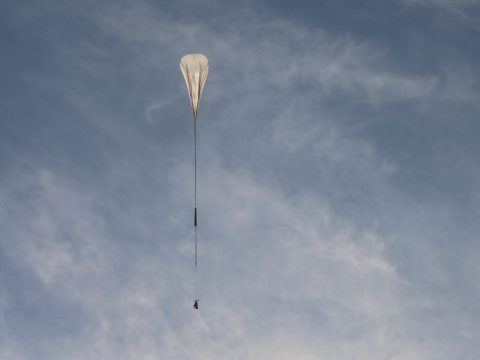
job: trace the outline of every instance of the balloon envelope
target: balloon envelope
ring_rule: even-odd
[[[180,64],[180,68],[186,83],[188,94],[192,108],[194,119],[196,120],[200,99],[203,89],[208,73],[208,61],[207,57],[201,54],[187,54],[181,58]]]

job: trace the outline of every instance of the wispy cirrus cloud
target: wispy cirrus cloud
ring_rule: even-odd
[[[25,123],[23,137],[41,139],[24,145],[9,141],[15,166],[2,173],[0,199],[2,274],[2,330],[6,359],[47,359],[259,358],[413,359],[472,358],[476,355],[478,287],[465,275],[476,270],[476,251],[462,234],[453,245],[449,237],[459,229],[452,214],[458,208],[442,199],[433,202],[415,197],[418,179],[412,187],[398,186],[399,178],[412,168],[400,157],[389,157],[374,140],[397,137],[368,130],[376,116],[389,125],[417,115],[432,123],[429,103],[438,101],[471,104],[475,98],[475,81],[461,88],[461,74],[452,70],[450,79],[434,71],[418,74],[398,65],[380,45],[287,21],[272,21],[248,6],[238,13],[211,2],[209,22],[190,20],[187,13],[146,3],[123,3],[80,8],[68,4],[46,13],[55,20],[51,54],[57,77],[48,72],[26,78],[32,88],[42,89],[62,107],[29,114],[33,122]],[[204,51],[210,58],[211,69],[199,117],[199,168],[200,312],[193,312],[192,220],[193,174],[190,113],[178,67],[179,56],[190,51]],[[78,16],[82,41],[76,42],[78,34],[59,31],[71,25],[63,21],[65,14]],[[422,155],[404,135],[397,150]],[[25,130],[40,120],[43,125],[32,134]],[[31,11],[27,21],[41,21],[36,11]],[[459,265],[455,256],[468,261]]]

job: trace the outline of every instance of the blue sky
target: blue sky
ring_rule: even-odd
[[[480,3],[476,0],[290,1],[239,1],[234,4],[218,1],[6,1],[0,7],[0,358],[5,360],[124,359],[478,359],[480,335],[479,153],[480,76],[478,71]],[[193,288],[193,124],[184,82],[178,69],[181,55],[198,51],[209,57],[210,70],[199,111],[198,130],[199,284],[200,310],[192,310]]]

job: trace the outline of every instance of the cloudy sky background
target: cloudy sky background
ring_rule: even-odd
[[[168,359],[478,359],[480,355],[480,224],[480,161],[480,74],[480,4],[477,0],[265,1],[99,1],[6,1],[0,4],[0,354],[1,360]],[[197,51],[209,56],[210,71],[200,109],[198,127],[199,287],[200,311],[192,310],[193,288],[193,126],[186,91],[178,66],[181,55]]]

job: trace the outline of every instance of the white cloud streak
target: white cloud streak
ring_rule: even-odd
[[[396,102],[429,101],[440,84],[436,76],[421,76],[389,70],[388,57],[372,45],[285,23],[266,23],[256,17],[250,20],[256,28],[233,22],[231,30],[217,31],[207,25],[172,21],[145,3],[86,11],[102,37],[110,38],[128,59],[123,75],[131,87],[130,98],[139,110],[135,120],[115,108],[99,102],[77,89],[65,89],[66,96],[83,115],[114,140],[136,151],[111,157],[100,178],[87,185],[64,173],[34,165],[18,168],[1,178],[1,252],[27,279],[22,282],[42,292],[44,300],[32,300],[35,310],[48,302],[63,301],[74,316],[71,325],[55,317],[55,306],[47,311],[49,322],[40,317],[15,325],[5,319],[22,311],[13,309],[8,296],[0,298],[4,336],[3,359],[81,359],[221,359],[451,359],[456,350],[467,359],[472,346],[460,353],[462,346],[476,340],[475,323],[454,312],[456,303],[447,301],[442,309],[434,295],[423,291],[423,279],[444,286],[446,270],[431,241],[440,232],[426,231],[419,221],[437,224],[444,217],[434,208],[420,204],[398,192],[389,182],[398,167],[383,158],[370,143],[355,137],[338,125],[329,102],[340,96],[353,103],[376,107]],[[183,53],[199,47],[206,50],[213,70],[208,81],[200,121],[211,120],[202,124],[199,212],[200,258],[200,312],[191,310],[192,282],[190,209],[192,196],[190,149],[180,149],[161,133],[155,145],[146,134],[162,124],[164,113],[177,101],[183,85],[176,60]],[[365,213],[398,215],[397,228],[379,229],[338,213],[327,192],[350,191],[337,186],[339,172]],[[119,70],[104,73],[103,53],[95,51],[99,44],[86,44],[88,57],[75,57],[84,47],[62,49],[59,56],[70,50],[69,59],[79,59],[73,70],[100,69],[95,75],[111,80]],[[438,331],[453,317],[467,340],[455,340],[451,349],[443,342],[454,330]],[[396,257],[395,242],[416,243],[410,261]],[[38,326],[43,330],[27,340],[12,327]],[[295,175],[318,185],[307,187],[293,183],[294,191],[285,190]],[[297,174],[287,174],[278,169],[285,160],[287,170],[297,163],[304,164]],[[403,268],[423,264],[418,282]],[[151,80],[163,80],[161,92],[150,92]],[[172,157],[154,164],[160,169],[152,170],[154,158],[166,154]],[[5,283],[0,288],[13,297],[15,287]],[[57,333],[54,324],[74,332]],[[22,341],[31,341],[27,349],[16,345]],[[184,115],[189,116],[186,98]]]

